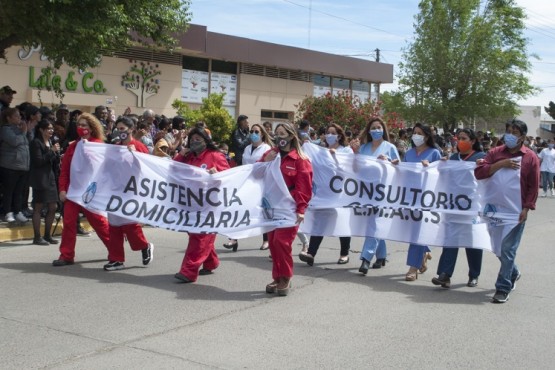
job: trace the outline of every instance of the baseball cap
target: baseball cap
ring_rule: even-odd
[[[0,88],[0,93],[7,94],[14,94],[18,93],[9,86],[7,85]]]

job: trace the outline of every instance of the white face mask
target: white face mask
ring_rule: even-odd
[[[413,142],[417,147],[423,145],[425,142],[425,138],[423,135],[413,134],[412,136],[412,140]]]
[[[338,135],[331,134],[327,134],[325,137],[326,141],[328,145],[333,145],[337,143]]]

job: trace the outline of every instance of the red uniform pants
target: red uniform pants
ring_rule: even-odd
[[[87,210],[75,203],[67,199],[64,203],[63,225],[62,236],[60,247],[60,259],[68,261],[73,261],[75,256],[75,250],[77,231],[77,223],[79,212],[83,213],[99,237],[108,249],[109,243],[109,226],[107,218],[101,216],[93,213]]]
[[[108,257],[109,261],[125,262],[124,241],[124,236],[126,236],[132,250],[137,251],[142,250],[148,247],[148,242],[145,237],[142,228],[139,224],[128,224],[119,226],[109,225],[109,243],[108,250],[109,252]]]
[[[269,248],[271,253],[273,264],[272,276],[275,281],[282,277],[286,277],[291,278],[293,275],[293,268],[292,245],[298,232],[298,226],[293,226],[295,227],[281,228],[276,229],[268,233]]]
[[[180,272],[182,274],[192,281],[197,281],[199,269],[201,265],[208,270],[215,270],[219,265],[219,260],[214,245],[216,238],[216,234],[199,234],[189,233],[189,241],[181,267]]]

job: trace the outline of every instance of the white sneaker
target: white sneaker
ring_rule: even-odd
[[[15,222],[15,220],[13,212],[8,212],[10,213],[7,213],[5,217],[5,221],[11,223],[11,222]]]
[[[544,190],[541,196],[542,197],[547,197],[547,192],[545,191]]]
[[[15,216],[15,219],[19,222],[26,222],[29,220],[22,214],[24,213],[20,212]]]
[[[555,194],[554,193],[554,189],[551,189],[551,196],[552,198]]]

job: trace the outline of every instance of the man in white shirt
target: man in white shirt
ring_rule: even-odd
[[[555,144],[551,138],[548,142],[548,146],[541,151],[538,156],[541,162],[540,169],[543,192],[542,197],[547,197],[547,188],[549,187],[551,196],[554,196],[553,179],[555,175]]]

